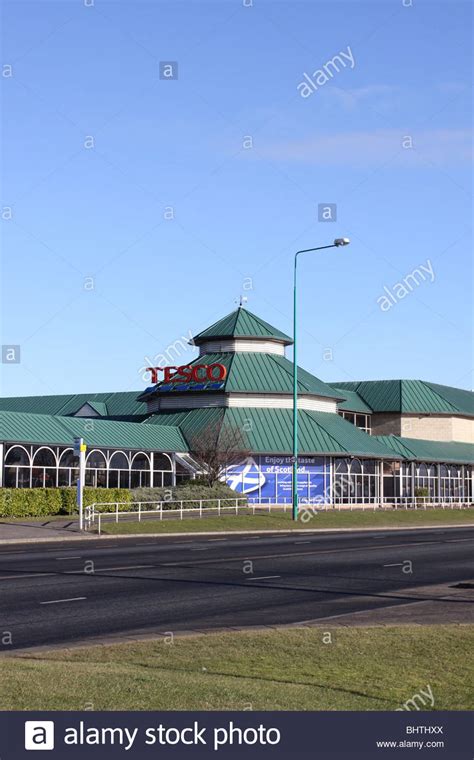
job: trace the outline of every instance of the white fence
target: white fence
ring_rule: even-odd
[[[170,518],[183,520],[185,515],[202,518],[205,513],[215,513],[219,516],[226,514],[237,514],[244,509],[248,509],[247,497],[234,498],[199,499],[168,501],[117,502],[111,503],[96,503],[84,509],[84,519],[86,530],[90,529],[96,524],[100,535],[103,518],[118,522],[120,517],[137,517],[139,522],[144,517],[152,516],[163,521],[163,515]]]
[[[278,504],[272,502],[248,503],[246,498],[201,499],[170,501],[156,501],[97,503],[85,508],[84,518],[87,531],[96,526],[100,535],[104,521],[113,521],[118,523],[119,518],[136,519],[140,522],[143,518],[168,519],[183,519],[187,516],[195,518],[202,518],[206,516],[214,516],[248,514],[254,515],[275,512],[288,512],[291,508],[291,500],[287,499]],[[378,498],[371,499],[369,503],[323,503],[316,501],[311,502],[300,500],[299,505],[300,512],[359,511],[424,510],[433,509],[468,509],[473,507],[473,498],[467,500],[451,497],[443,501],[428,497],[398,497],[382,502]]]

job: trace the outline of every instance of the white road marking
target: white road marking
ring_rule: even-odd
[[[454,539],[446,539],[445,542],[450,542],[448,543],[454,542],[458,542],[473,541],[474,539],[474,538],[470,537],[472,538]]]
[[[205,551],[207,550],[206,547],[201,547],[203,548],[194,548],[190,550],[192,551]]]
[[[246,580],[252,581],[256,580],[273,579],[282,577],[279,575],[273,575],[271,576],[264,576],[260,577],[248,578]]]
[[[77,597],[73,598],[55,600],[45,601],[40,602],[41,605],[43,605],[61,603],[76,601],[82,600],[86,600],[86,597]]]
[[[210,542],[227,541],[227,539],[223,538],[220,538],[216,539],[209,539],[209,543]]]
[[[89,572],[78,570],[67,571],[63,573],[64,575],[71,574],[76,575],[80,575],[93,576],[103,572],[130,570],[139,569],[152,568],[156,566],[152,564],[148,564],[146,565],[122,566],[118,566],[102,568],[95,568],[93,572]]]
[[[362,551],[364,552],[382,549],[402,548],[407,549],[412,546],[435,544],[444,543],[439,541],[424,541],[424,542],[397,544],[389,545],[369,546],[324,550],[315,550],[299,552],[278,553],[263,555],[257,555],[245,557],[230,557],[202,560],[195,561],[195,564],[215,564],[229,562],[240,562],[244,559],[250,560],[265,559],[298,558],[324,555],[329,554],[353,553]],[[159,563],[160,566],[178,566],[182,564],[183,560],[176,562]],[[196,552],[196,549],[191,550]]]
[[[6,575],[0,576],[0,580],[11,580],[27,578],[45,577],[55,575],[55,573],[49,572],[44,573],[21,574],[11,575]]]
[[[62,560],[62,561],[66,560],[81,559],[81,555],[76,555],[78,556],[72,556],[58,557],[54,558],[58,561]]]
[[[295,545],[300,544],[309,544],[312,542],[310,541],[295,541],[294,543]]]
[[[386,564],[382,566],[384,567],[394,567],[403,566],[404,563],[393,563],[391,564]]]

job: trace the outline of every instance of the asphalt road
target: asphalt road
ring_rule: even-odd
[[[260,625],[272,625],[331,619],[350,613],[417,603],[421,599],[432,599],[440,623],[446,602],[435,591],[442,583],[451,585],[473,579],[474,528],[445,528],[435,529],[315,534],[283,534],[275,535],[154,538],[133,536],[125,539],[104,538],[98,541],[44,543],[35,545],[6,545],[0,548],[0,638],[4,638],[3,651],[35,646],[68,643],[132,632],[159,633]],[[462,617],[473,621],[474,597],[468,593],[448,604],[462,611]]]

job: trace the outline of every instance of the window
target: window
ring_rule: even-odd
[[[122,452],[115,452],[112,456],[109,463],[108,484],[108,488],[130,488],[130,467],[128,457]]]
[[[333,499],[335,503],[372,503],[376,497],[378,492],[377,482],[378,478],[377,469],[377,464],[375,460],[359,460],[358,458],[350,459],[335,459],[335,471],[333,489]]]
[[[65,486],[67,487],[76,485],[79,475],[79,458],[74,453],[72,449],[66,449],[60,454],[58,474],[58,486]]]
[[[7,453],[5,459],[5,466],[4,475],[5,487],[30,487],[31,469],[31,464],[30,457],[26,449],[21,446],[13,446]]]
[[[154,463],[153,486],[156,487],[172,486],[172,465],[170,457],[168,455],[161,453],[154,453]]]
[[[146,487],[150,487],[150,461],[148,457],[145,453],[140,452],[134,456],[132,460],[130,480],[131,480],[131,488]]]
[[[85,481],[85,485],[96,488],[97,487],[107,487],[107,477],[106,462],[104,454],[98,450],[94,450],[89,453],[86,462]]]
[[[50,449],[46,447],[40,447],[33,456],[33,464],[31,476],[31,487],[56,487],[57,483],[57,462],[55,453]]]
[[[361,429],[365,432],[369,434],[371,433],[370,415],[366,414],[358,414],[351,412],[343,411],[339,411],[340,416],[344,419],[350,422]]]

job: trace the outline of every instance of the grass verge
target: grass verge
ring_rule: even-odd
[[[153,518],[146,518],[139,522],[138,520],[128,521],[122,518],[119,522],[102,522],[102,532],[110,534],[170,533],[210,531],[256,530],[288,530],[305,528],[309,530],[358,527],[364,528],[407,527],[413,526],[438,525],[474,524],[474,509],[454,510],[430,509],[432,510],[398,510],[379,512],[368,511],[340,512],[321,512],[305,522],[300,519],[297,524],[292,522],[290,512],[265,514],[212,517],[157,520]]]
[[[2,661],[2,682],[0,704],[2,710],[386,710],[395,710],[422,690],[433,693],[434,704],[419,705],[421,709],[448,710],[472,710],[474,706],[474,664],[467,655],[474,647],[474,625],[440,625],[430,627],[406,626],[355,628],[322,627],[250,632],[213,633],[173,639],[171,635],[157,641],[89,647],[4,657]]]

